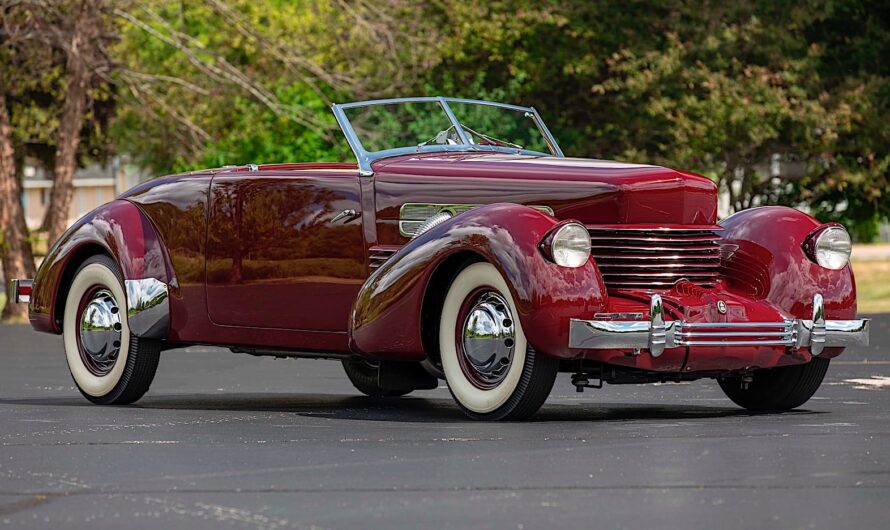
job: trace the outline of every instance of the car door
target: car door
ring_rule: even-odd
[[[216,174],[211,182],[206,269],[206,292],[209,317],[216,325],[341,332],[346,330],[352,304],[366,276],[365,249],[362,232],[359,176],[355,172],[315,171],[290,171]]]

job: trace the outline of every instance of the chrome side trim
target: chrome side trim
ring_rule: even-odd
[[[652,357],[659,357],[666,348],[708,346],[734,347],[745,346],[781,346],[795,349],[808,348],[813,356],[821,354],[825,347],[867,346],[869,342],[869,319],[841,320],[825,320],[824,315],[824,301],[820,293],[814,296],[813,318],[775,322],[699,322],[691,323],[680,320],[670,321],[663,320],[663,301],[657,293],[650,299],[650,318],[649,322],[639,321],[590,320],[574,319],[570,320],[569,347],[588,349],[648,349]]]
[[[137,337],[157,339],[166,339],[168,335],[170,322],[169,309],[169,298],[168,285],[154,278],[135,280],[125,280],[125,288],[127,300],[127,315],[130,332]]]
[[[415,237],[426,222],[441,213],[446,212],[455,216],[475,208],[482,206],[481,204],[446,204],[424,203],[405,203],[400,207],[399,226],[400,234],[406,237],[411,238]],[[548,206],[540,205],[529,205],[529,207],[551,216],[554,216],[554,210]]]
[[[20,287],[24,287],[29,288],[29,293],[33,291],[33,280],[29,279],[12,279],[10,282],[10,287],[9,292],[13,303],[30,303],[31,298],[31,294],[23,295],[19,294]]]

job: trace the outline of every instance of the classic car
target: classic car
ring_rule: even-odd
[[[141,184],[81,218],[52,247],[33,280],[17,280],[11,288],[17,302],[27,302],[33,329],[62,335],[68,366],[80,393],[97,404],[129,404],[141,398],[153,380],[162,350],[197,344],[217,345],[250,355],[340,360],[352,385],[368,396],[393,397],[436,387],[443,378],[459,408],[473,419],[526,419],[543,405],[559,372],[568,373],[577,391],[609,384],[672,382],[714,378],[730,400],[747,409],[779,411],[802,406],[820,386],[831,359],[851,345],[868,344],[868,320],[857,318],[850,236],[839,224],[824,224],[793,208],[768,206],[741,211],[717,222],[717,186],[702,175],[650,165],[565,157],[535,108],[467,99],[422,97],[333,105],[332,111],[358,163],[248,164],[163,177]]]

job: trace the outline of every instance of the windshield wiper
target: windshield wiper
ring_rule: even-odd
[[[432,142],[435,142],[435,145],[454,145],[458,144],[448,137],[449,133],[454,130],[454,126],[450,126],[450,127],[437,133],[436,135],[429,139],[421,143],[417,144],[418,150],[428,145]]]
[[[481,139],[488,143],[496,146],[512,148],[520,150],[524,149],[523,146],[487,135],[474,130],[461,124],[461,128],[472,135]],[[435,145],[457,145],[459,144],[449,137],[449,132],[456,131],[454,126],[441,131],[431,138],[417,145],[418,150],[432,143]]]
[[[462,129],[484,140],[497,146],[514,148],[521,150],[525,148],[520,145],[493,137],[479,132],[472,129],[461,124]]]

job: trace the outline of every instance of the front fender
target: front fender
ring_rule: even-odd
[[[568,358],[575,356],[568,348],[569,318],[589,318],[605,306],[606,289],[593,260],[576,269],[561,267],[545,259],[538,247],[542,239],[559,221],[535,209],[515,204],[493,204],[470,210],[424,233],[404,246],[369,278],[360,291],[353,309],[350,324],[350,344],[354,351],[385,359],[422,360],[427,356],[421,329],[423,303],[434,273],[449,257],[462,253],[472,253],[495,266],[507,282],[519,312],[519,319],[529,343],[538,351],[553,356]]]
[[[808,215],[792,208],[771,206],[745,210],[735,214],[720,223],[723,228],[723,275],[730,289],[753,298],[767,300],[791,316],[806,319],[812,317],[814,295],[818,293],[824,297],[826,319],[853,319],[856,315],[856,294],[854,277],[850,264],[839,270],[831,270],[822,267],[809,258],[803,248],[803,244],[808,236],[823,225]],[[826,349],[824,356],[835,356],[841,349]]]
[[[167,299],[158,292],[160,282],[164,287],[175,284],[173,271],[161,240],[147,216],[134,204],[126,200],[115,200],[92,211],[76,222],[52,247],[36,274],[33,293],[29,308],[29,318],[33,327],[40,331],[60,333],[62,317],[60,309],[75,268],[86,258],[98,252],[105,252],[113,258],[120,268],[128,295],[128,312],[132,331],[138,336],[149,336],[153,338],[166,338],[166,327],[157,325],[159,317],[162,322],[167,315],[161,315]],[[152,322],[145,327],[134,321],[134,315],[142,312],[150,312]]]

